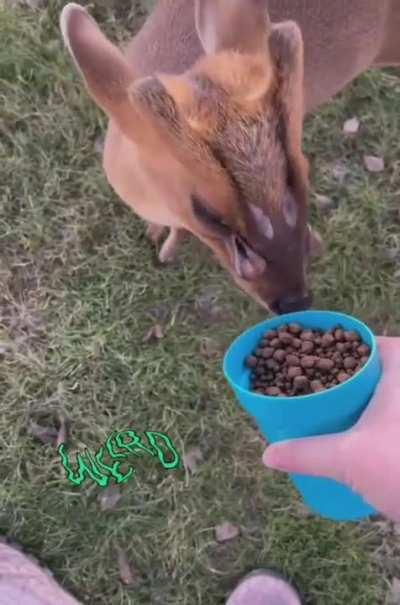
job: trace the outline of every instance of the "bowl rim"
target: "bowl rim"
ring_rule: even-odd
[[[378,352],[377,338],[368,325],[359,319],[348,314],[338,311],[330,311],[314,309],[312,310],[302,311],[276,316],[258,323],[248,328],[235,338],[225,353],[223,361],[223,371],[225,377],[233,389],[237,392],[244,395],[251,395],[255,400],[284,403],[304,401],[312,398],[323,397],[328,393],[334,393],[356,381],[366,372],[368,368],[373,362]],[[239,342],[243,338],[247,335],[263,326],[267,326],[271,321],[282,320],[281,324],[295,322],[294,318],[289,321],[287,318],[293,318],[297,315],[312,315],[318,313],[330,316],[342,317],[362,326],[369,334],[372,342],[371,352],[367,363],[355,374],[348,380],[343,383],[326,390],[311,394],[287,397],[264,395],[245,388],[233,381],[229,375],[227,368],[228,359]],[[249,353],[242,358],[244,360]]]

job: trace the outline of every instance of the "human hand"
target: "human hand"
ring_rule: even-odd
[[[382,378],[370,403],[355,426],[345,432],[329,435],[290,440],[269,446],[264,453],[263,461],[266,466],[283,471],[331,478],[347,485],[363,496],[365,500],[392,520],[400,521],[400,337],[379,337],[378,342],[383,368]]]

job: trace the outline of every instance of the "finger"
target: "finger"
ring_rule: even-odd
[[[277,443],[268,447],[264,453],[263,458],[263,463],[267,466],[274,469],[289,472],[317,476],[321,476],[343,481],[346,473],[346,466],[343,462],[345,457],[346,441],[343,433],[329,435],[291,440]]]

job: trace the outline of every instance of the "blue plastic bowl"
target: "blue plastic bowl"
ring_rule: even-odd
[[[381,373],[381,364],[375,336],[367,326],[355,318],[340,313],[323,311],[306,311],[276,317],[252,327],[237,338],[226,353],[223,366],[225,375],[242,407],[254,418],[261,432],[270,443],[289,439],[334,433],[348,429],[354,425],[367,405],[380,379]],[[348,330],[353,330],[359,333],[363,340],[371,349],[370,358],[363,368],[348,381],[326,391],[304,396],[282,398],[265,396],[250,391],[250,371],[245,364],[245,358],[253,352],[263,334],[267,331],[289,323],[298,323],[306,328],[328,330],[339,325]],[[338,521],[356,521],[377,513],[375,510],[350,488],[330,479],[294,474],[289,476],[301,494],[306,505],[315,513],[323,517]]]

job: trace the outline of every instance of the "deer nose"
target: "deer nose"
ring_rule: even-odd
[[[311,293],[308,293],[306,296],[292,295],[285,296],[271,304],[271,310],[275,313],[279,315],[290,313],[298,311],[307,310],[311,306],[313,301],[313,297]]]

